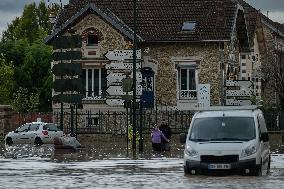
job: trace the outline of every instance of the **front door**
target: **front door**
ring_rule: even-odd
[[[154,71],[149,67],[145,67],[141,69],[142,77],[142,90],[141,103],[143,108],[153,108],[154,106]]]

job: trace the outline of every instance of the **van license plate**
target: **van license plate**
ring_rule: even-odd
[[[209,164],[208,167],[208,169],[231,169],[231,165],[229,164]]]

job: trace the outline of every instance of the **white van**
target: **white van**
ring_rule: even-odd
[[[184,142],[186,142],[184,153],[184,171],[186,174],[213,173],[223,172],[254,175],[259,176],[270,171],[270,150],[268,134],[264,118],[262,111],[255,106],[241,106],[237,107],[225,106],[217,106],[215,107],[211,107],[207,110],[203,110],[196,112],[193,118]]]

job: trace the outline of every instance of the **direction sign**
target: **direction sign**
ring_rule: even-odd
[[[226,105],[239,106],[252,105],[252,102],[249,100],[235,99],[226,99]]]
[[[112,63],[106,64],[106,69],[107,69],[111,70],[109,69],[122,70],[133,70],[133,63],[117,62],[118,63],[113,62]],[[138,64],[137,62],[136,66],[136,70],[137,69],[141,68],[141,64],[140,63]]]
[[[226,90],[226,96],[241,96],[239,97],[244,96],[249,96],[253,95],[253,91],[251,90]]]
[[[126,78],[126,77],[125,73],[117,72],[110,72],[108,76],[107,77],[107,81],[108,85],[111,85],[113,83],[121,83],[124,78]],[[136,72],[136,82],[138,83],[142,82],[142,76],[141,72]],[[130,76],[132,79],[133,75],[132,72]]]
[[[126,100],[120,99],[107,99],[106,101],[106,105],[107,104],[111,106],[123,106],[124,105],[124,101]]]
[[[109,60],[129,60],[133,59],[133,50],[116,50],[112,51],[108,51],[108,53],[104,56]],[[136,57],[137,59],[141,59],[141,49],[136,51]]]
[[[123,87],[121,86],[116,86],[110,85],[112,86],[109,86],[107,90],[106,90],[109,95],[112,96],[120,96],[128,94],[125,92],[123,92]],[[142,86],[140,85],[138,85],[136,90],[136,94],[138,95],[142,95]],[[131,95],[134,93],[132,92],[127,93],[130,95]]]
[[[238,86],[242,88],[240,89],[246,88],[248,89],[253,86],[253,83],[251,81],[247,80],[227,80],[226,82],[226,86]]]

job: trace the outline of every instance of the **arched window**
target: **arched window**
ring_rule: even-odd
[[[97,46],[99,41],[98,38],[98,36],[94,34],[88,34],[87,39],[87,46]]]
[[[101,41],[102,41],[104,37],[103,36],[103,35],[98,29],[94,28],[89,28],[84,31],[83,30],[82,36],[84,43],[85,41],[86,46],[98,46],[100,42]]]

